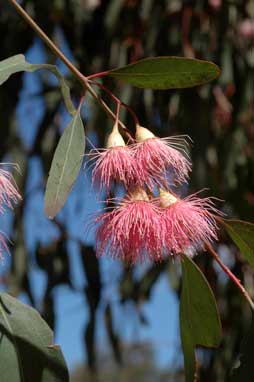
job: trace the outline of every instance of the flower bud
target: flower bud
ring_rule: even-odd
[[[139,143],[145,140],[150,138],[154,138],[155,136],[151,131],[146,128],[139,125],[137,125],[136,128],[136,133],[135,137],[137,142]]]
[[[161,207],[166,208],[173,204],[177,201],[177,199],[174,195],[169,192],[162,189],[159,190],[160,198],[160,203]]]
[[[106,144],[106,148],[114,147],[118,146],[122,146],[122,147],[126,146],[124,140],[119,132],[117,125],[114,125],[112,132],[110,134],[107,139]]]
[[[131,192],[130,199],[132,201],[149,201],[149,198],[145,190],[141,188],[137,188],[132,194]]]

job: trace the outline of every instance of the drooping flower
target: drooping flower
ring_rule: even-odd
[[[161,259],[161,251],[163,247],[162,239],[165,235],[161,234],[164,228],[161,224],[161,217],[162,211],[156,202],[149,200],[148,196],[144,190],[139,189],[133,193],[127,195],[113,211],[102,214],[95,220],[99,225],[96,235],[97,251],[97,255],[101,256],[105,253],[113,257],[125,260],[132,263],[138,262],[146,258],[157,261]]]
[[[137,163],[134,158],[131,151],[130,147],[126,145],[121,135],[118,130],[116,123],[113,130],[109,136],[106,145],[106,149],[102,150],[98,152],[95,166],[93,170],[92,177],[92,183],[96,185],[101,189],[105,187],[106,191],[109,192],[111,187],[112,182],[116,181],[123,184],[127,188],[132,185],[134,185],[139,177],[139,172]]]
[[[13,204],[17,203],[21,198],[21,197],[17,189],[17,188],[16,184],[11,173],[5,170],[1,169],[0,170],[0,212],[4,212],[4,205],[5,205],[10,208],[13,208]]]
[[[194,250],[202,248],[206,242],[212,242],[213,240],[217,240],[217,232],[216,215],[221,214],[215,207],[211,198],[198,198],[195,194],[183,199],[179,199],[179,198],[166,191],[160,190],[160,195],[161,205],[164,210],[163,224],[165,225],[166,229],[165,245],[166,251],[171,254],[180,254],[178,253],[192,254]]]
[[[187,158],[180,152],[185,150],[186,142],[182,137],[157,138],[152,132],[145,128],[138,125],[136,128],[136,139],[137,143],[133,145],[134,156],[142,171],[142,181],[151,189],[155,184],[159,185],[163,185],[168,171],[172,171],[175,181],[172,183],[179,184],[186,182],[188,178],[188,175],[191,169],[191,165]]]

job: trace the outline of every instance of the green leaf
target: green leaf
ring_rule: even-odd
[[[140,88],[162,89],[175,89],[192,87],[206,83],[218,77],[220,73],[220,70],[218,66],[211,62],[189,58],[175,57],[153,57],[144,59],[132,64],[109,71],[108,75],[124,82]]]
[[[45,202],[45,210],[47,215],[53,218],[56,214],[63,206],[72,187],[78,175],[81,166],[85,148],[85,141],[84,130],[80,114],[80,110],[76,111],[72,103],[70,95],[70,90],[64,78],[58,70],[56,66],[47,64],[39,64],[41,65],[26,63],[24,55],[16,55],[0,62],[0,85],[8,79],[13,74],[22,71],[32,72],[37,70],[44,69],[51,71],[60,81],[61,89],[67,109],[73,117],[72,121],[65,130],[59,142],[54,156],[46,189]]]
[[[239,220],[224,220],[223,223],[224,226],[231,238],[240,250],[243,255],[252,268],[254,269],[254,224],[247,222]]]
[[[46,187],[45,198],[45,212],[49,218],[53,218],[60,210],[63,206],[80,171],[85,149],[85,138],[84,129],[79,110],[77,110],[76,113],[71,121],[65,129],[60,139],[55,152],[52,163]]]
[[[0,368],[1,382],[69,382],[69,377],[68,372],[60,347],[53,344],[53,334],[51,330],[36,310],[22,303],[5,293],[0,293],[0,330],[1,334],[0,349]]]
[[[76,114],[75,113],[75,109],[72,102],[70,94],[70,89],[65,80],[55,65],[45,64],[31,64],[26,61],[24,55],[19,54],[4,60],[0,62],[0,85],[2,85],[12,74],[23,71],[32,72],[43,69],[49,70],[51,72],[57,77],[60,83],[61,90],[64,100],[67,111],[72,115]]]
[[[253,382],[254,380],[254,365],[253,361],[254,343],[254,316],[252,313],[252,321],[250,329],[247,336],[244,338],[241,349],[241,352],[237,365],[233,368],[232,373],[232,378],[229,380],[232,382]]]
[[[17,72],[24,71],[26,67],[26,63],[23,55],[20,54],[6,59],[0,62],[0,85],[2,85],[12,74]]]
[[[182,259],[182,275],[183,281],[180,304],[180,325],[182,345],[184,356],[186,382],[193,382],[195,374],[195,347],[198,345],[208,347],[216,347],[219,345],[221,338],[221,325],[216,303],[213,293],[207,281],[202,273],[193,261],[189,258],[185,256]]]

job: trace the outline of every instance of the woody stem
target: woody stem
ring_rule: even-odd
[[[83,85],[85,81],[86,83],[86,78],[69,60],[54,43],[46,34],[37,24],[15,0],[9,0],[10,3],[14,6],[16,10],[22,17],[34,30],[41,38],[50,49],[52,51],[62,60],[69,69]]]
[[[61,51],[55,44],[38,25],[29,15],[17,2],[16,0],[8,0],[14,6],[16,10],[21,16],[31,27],[40,37],[55,55],[59,57],[79,81],[82,84],[83,88],[87,90],[90,94],[104,110],[110,118],[112,118],[115,122],[116,116],[108,106],[94,90],[88,82],[88,78],[81,73],[71,62]],[[127,127],[119,120],[119,125],[124,129]],[[106,73],[104,71],[104,76]]]
[[[254,309],[254,304],[249,294],[242,284],[241,283],[241,282],[230,270],[221,260],[217,254],[209,243],[206,243],[206,249],[212,256],[222,269],[229,277],[234,283],[237,286],[241,293],[245,298],[248,302],[252,309],[253,311]]]

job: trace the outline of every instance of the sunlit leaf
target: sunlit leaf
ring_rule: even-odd
[[[36,311],[5,293],[0,293],[0,331],[1,335],[0,348],[0,370],[1,382],[33,382],[37,381],[44,382],[69,382],[68,372],[60,347],[53,344],[53,334],[51,330]]]
[[[58,79],[60,83],[61,90],[67,110],[71,115],[75,115],[75,109],[72,102],[70,95],[70,89],[65,80],[55,65],[45,64],[31,64],[26,61],[24,55],[16,55],[0,62],[0,85],[2,85],[12,74],[23,71],[32,72],[43,69],[48,70],[54,74]]]
[[[83,124],[80,115],[80,111],[78,110],[69,124],[65,129],[58,143],[53,159],[46,187],[45,198],[45,213],[49,218],[53,218],[58,213],[65,203],[66,200],[79,173],[81,166],[85,149],[85,137]]]
[[[187,257],[183,257],[182,262],[182,290],[180,304],[180,324],[182,345],[184,356],[186,382],[193,382],[196,370],[195,363],[195,347],[198,345],[208,347],[215,347],[219,345],[221,338],[221,325],[214,296],[210,287],[203,274],[191,259]]]
[[[224,220],[223,224],[231,238],[238,247],[246,260],[254,270],[254,224],[247,222],[239,220]]]
[[[220,74],[220,70],[218,66],[211,62],[188,58],[176,57],[153,57],[144,59],[132,64],[109,71],[110,76],[129,84],[140,88],[163,89],[169,89],[186,88],[201,85],[215,79]]]

